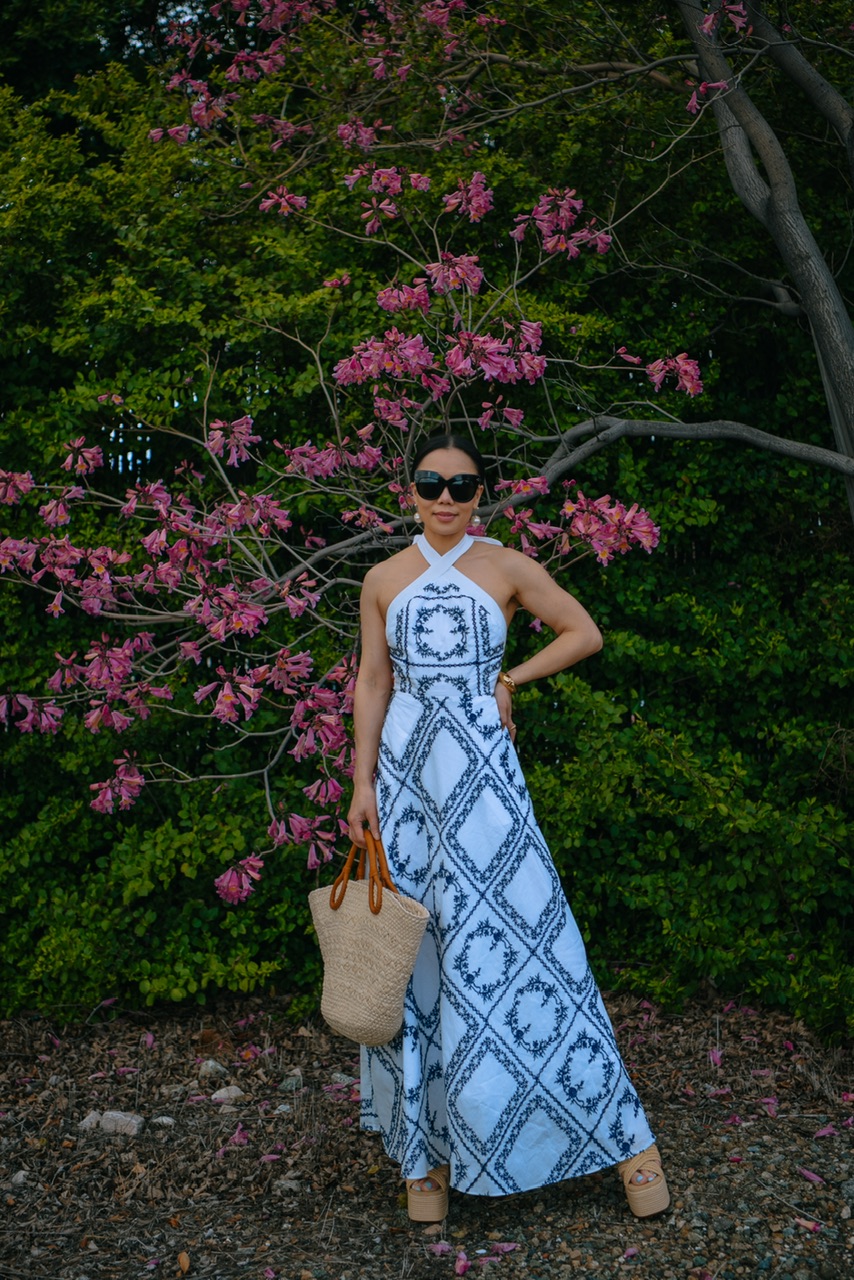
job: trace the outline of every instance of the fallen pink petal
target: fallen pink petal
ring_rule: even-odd
[[[811,1170],[801,1166],[797,1171],[807,1180],[815,1184],[825,1184],[825,1179]]]

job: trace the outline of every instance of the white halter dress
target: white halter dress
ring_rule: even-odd
[[[480,1195],[502,1195],[527,1190],[604,1168],[645,1150],[654,1140],[635,1089],[626,1072],[580,936],[534,813],[514,748],[499,719],[494,690],[506,640],[506,623],[497,602],[454,565],[473,543],[469,535],[442,557],[420,534],[415,541],[428,567],[394,599],[388,611],[386,631],[394,672],[394,688],[383,727],[377,772],[380,825],[392,875],[401,892],[423,902],[432,915],[406,998],[404,1028],[390,1045],[362,1050],[362,1128],[380,1131],[386,1151],[410,1179],[448,1162],[454,1189]]]

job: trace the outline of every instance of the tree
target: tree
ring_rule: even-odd
[[[800,677],[807,614],[769,634],[761,607],[809,598],[812,633],[819,628],[827,655],[843,671],[847,595],[832,612],[810,565],[818,541],[835,564],[843,565],[832,496],[820,470],[811,481],[810,548],[798,546],[785,518],[790,496],[808,473],[773,454],[846,474],[851,460],[821,445],[814,413],[793,438],[720,415],[698,424],[680,418],[685,391],[699,391],[698,369],[685,352],[720,328],[714,349],[725,352],[731,296],[709,289],[696,303],[701,252],[692,243],[665,252],[653,208],[661,187],[677,225],[689,225],[706,173],[689,164],[678,188],[638,159],[642,129],[671,130],[673,146],[694,147],[699,129],[669,71],[690,55],[660,21],[646,27],[649,52],[619,59],[626,38],[595,5],[575,6],[558,54],[545,55],[534,26],[547,7],[531,6],[512,25],[453,3],[381,9],[374,19],[325,5],[236,5],[234,27],[176,31],[170,94],[155,87],[144,104],[122,70],[80,84],[72,97],[9,116],[4,127],[15,136],[7,334],[6,498],[24,497],[3,550],[67,637],[52,681],[53,707],[27,666],[25,645],[14,660],[23,677],[4,703],[10,724],[52,730],[56,705],[82,700],[86,727],[122,732],[93,793],[95,806],[114,813],[153,790],[144,777],[206,777],[243,805],[260,779],[270,810],[265,821],[274,844],[300,840],[319,862],[331,846],[346,746],[340,718],[352,673],[355,591],[361,567],[404,535],[397,489],[412,430],[438,416],[485,440],[501,483],[488,515],[558,564],[572,529],[598,536],[604,558],[630,531],[649,542],[651,522],[627,505],[651,492],[668,505],[666,568],[642,577],[630,564],[589,588],[595,613],[611,627],[610,655],[586,682],[562,686],[577,716],[577,764],[566,758],[566,729],[546,705],[532,734],[559,777],[579,769],[586,782],[571,801],[553,799],[552,817],[561,817],[553,842],[564,867],[585,864],[589,916],[607,927],[599,958],[613,957],[631,905],[635,929],[667,926],[665,951],[684,983],[689,972],[793,997],[785,956],[794,951],[779,911],[791,912],[802,939],[818,937],[816,920],[845,920],[850,900],[832,870],[846,827],[831,787],[805,810],[817,742],[833,742],[840,687],[822,672],[815,708],[792,717],[765,664]],[[815,862],[825,861],[826,895],[802,894],[800,866],[775,865],[768,884],[758,849],[794,834]],[[743,894],[737,928],[712,935],[694,913],[705,888]],[[746,530],[785,545],[785,582],[769,587],[740,544]],[[754,439],[763,453],[661,446],[665,437]],[[725,524],[727,486],[732,496],[755,490],[758,478],[769,511]],[[221,882],[230,897],[245,896],[259,870],[250,845]],[[135,902],[154,875],[138,873],[139,847],[119,890],[107,870],[93,883]],[[584,463],[584,487],[614,488],[627,498],[590,507],[562,487]],[[745,575],[769,594],[749,602],[750,645],[732,597],[732,574]],[[750,396],[754,368],[740,380],[711,369],[716,404]],[[66,466],[64,482],[36,493],[26,475],[35,451],[41,482],[46,466]],[[784,778],[757,743],[762,731],[797,760]],[[150,995],[189,989],[158,974],[154,987],[137,956],[134,977]],[[538,99],[579,103],[561,135]],[[167,704],[181,714],[180,758],[175,735],[152,727]],[[165,885],[178,882],[173,853],[145,853],[147,867],[162,866]],[[828,934],[821,973],[840,973],[841,942]],[[720,570],[696,573],[714,534]],[[761,878],[765,919],[751,926],[751,907]],[[731,670],[746,673],[735,706],[727,682]],[[799,988],[814,997],[816,983],[804,958]],[[24,255],[19,248],[38,233],[42,255]],[[762,389],[762,405],[773,404],[783,382]],[[566,65],[565,48],[585,51],[585,62]],[[672,851],[653,876],[647,856]],[[769,277],[754,243],[753,275]],[[623,814],[618,838],[603,815]],[[731,222],[711,246],[730,245]],[[693,315],[683,305],[689,271]]]

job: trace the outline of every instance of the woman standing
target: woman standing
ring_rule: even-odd
[[[670,1196],[642,1106],[625,1070],[578,931],[532,809],[513,744],[512,696],[518,686],[565,669],[601,648],[601,635],[589,615],[537,562],[494,541],[468,535],[484,485],[483,459],[467,440],[444,435],[427,440],[414,454],[413,495],[422,532],[409,547],[367,572],[361,597],[362,651],[354,704],[356,755],[350,822],[352,840],[364,845],[364,826],[384,841],[391,874],[400,891],[423,902],[432,915],[406,998],[403,1029],[389,1045],[362,1050],[362,1126],[380,1132],[388,1155],[402,1165],[412,1220],[440,1221],[447,1212],[448,1186],[470,1194],[504,1196],[619,1164],[632,1211],[640,1217],[666,1209]],[[520,606],[541,619],[555,635],[549,644],[510,671],[500,671],[508,625]]]

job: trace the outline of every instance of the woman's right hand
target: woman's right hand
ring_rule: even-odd
[[[366,843],[364,832],[365,825],[369,827],[375,839],[380,839],[380,831],[375,787],[371,784],[355,785],[348,817],[350,838],[358,847],[365,847]]]

